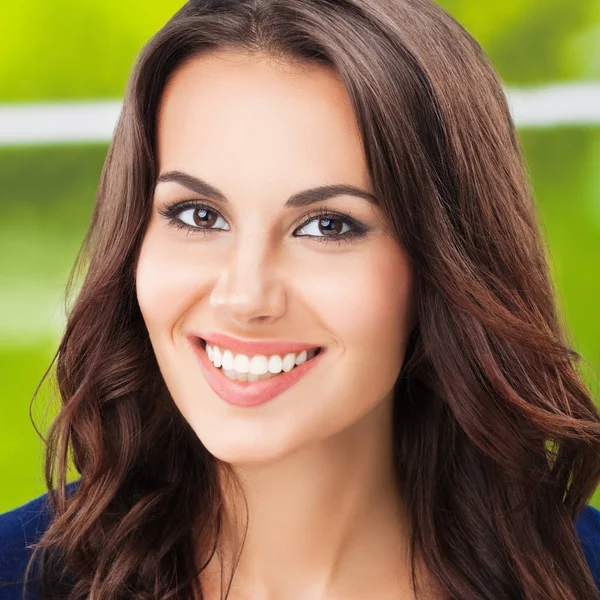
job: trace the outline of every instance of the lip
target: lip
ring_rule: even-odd
[[[283,372],[271,379],[254,382],[242,382],[229,379],[220,368],[216,368],[209,359],[200,339],[189,337],[188,341],[198,361],[200,367],[209,385],[220,398],[231,405],[245,407],[254,407],[265,403],[280,395],[298,382],[313,368],[318,364],[325,352],[325,348],[321,347],[320,352],[311,359],[295,367],[290,372]],[[307,347],[303,346],[301,350]]]
[[[303,350],[315,349],[321,347],[317,344],[309,344],[291,341],[252,341],[242,340],[230,337],[224,334],[204,331],[193,331],[191,335],[202,339],[212,345],[216,345],[222,350],[229,349],[235,354],[244,354],[250,356],[261,354],[268,355],[284,355],[288,353],[297,353]]]

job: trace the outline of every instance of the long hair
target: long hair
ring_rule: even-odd
[[[406,250],[414,267],[418,318],[395,386],[394,425],[396,470],[412,521],[411,549],[413,586],[419,590],[414,559],[419,555],[447,597],[473,600],[522,599],[571,600],[600,599],[573,524],[600,481],[600,417],[579,369],[581,358],[572,348],[557,302],[522,150],[499,77],[474,39],[448,14],[428,0],[189,0],[142,49],[128,81],[122,111],[104,164],[91,223],[68,284],[79,271],[84,275],[54,359],[61,406],[46,438],[45,475],[53,516],[28,565],[38,564],[45,597],[92,600],[202,598],[198,576],[217,547],[223,516],[222,476],[232,470],[208,452],[176,408],[162,379],[135,295],[135,265],[150,214],[156,174],[156,115],[161,93],[174,70],[202,52],[231,49],[333,68],[343,81],[357,117],[374,190],[391,232]],[[66,480],[70,460],[81,477],[75,493],[67,495]],[[199,546],[204,562],[193,560]]]

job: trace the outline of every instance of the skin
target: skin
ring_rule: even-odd
[[[385,230],[385,217],[378,207],[352,194],[333,197],[314,206],[290,209],[283,206],[289,196],[307,188],[330,184],[349,184],[374,193],[350,99],[338,75],[322,66],[291,65],[263,56],[224,51],[195,57],[175,72],[163,93],[158,118],[158,174],[177,170],[199,177],[221,190],[230,202],[221,206],[172,181],[156,184],[153,207],[137,266],[137,297],[163,377],[177,407],[211,454],[235,466],[249,505],[249,528],[229,598],[278,599],[413,598],[408,579],[407,544],[410,527],[392,465],[392,389],[403,362],[408,336],[415,322],[411,265],[402,247]],[[295,340],[328,347],[320,363],[304,379],[270,402],[253,408],[234,407],[219,399],[205,380],[185,337],[191,329],[212,330],[247,340]],[[158,211],[171,201],[201,200],[212,209],[208,234],[173,228]],[[319,208],[347,212],[370,229],[364,236],[340,244],[315,238],[328,233],[319,217],[308,222],[307,214]],[[218,598],[218,556],[200,578],[211,598]],[[224,548],[240,533],[230,524],[224,535]],[[178,217],[192,223],[193,210],[186,209]]]

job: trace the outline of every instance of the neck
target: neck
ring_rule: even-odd
[[[220,568],[224,569],[226,586],[235,561],[235,556],[239,556],[230,594],[236,597],[273,599],[278,598],[339,598],[391,597],[406,586],[399,574],[407,570],[409,527],[396,480],[393,462],[392,413],[393,400],[391,395],[361,420],[337,435],[304,448],[267,465],[236,465],[234,470],[241,484],[248,508],[248,531],[241,551],[245,520],[237,502],[233,504],[231,494],[224,493],[225,509],[224,529],[220,549],[202,575],[203,590],[216,589],[219,598]]]

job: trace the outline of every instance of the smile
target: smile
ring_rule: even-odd
[[[319,347],[301,351],[270,355],[258,354],[251,356],[242,353],[234,354],[230,349],[223,349],[216,345],[209,344],[204,340],[200,340],[207,353],[208,357],[216,368],[220,368],[229,379],[245,382],[253,382],[270,379],[284,372],[288,372],[312,358],[321,351]]]
[[[270,355],[258,354],[251,356],[242,353],[234,354],[230,349],[223,349],[216,345],[208,344],[204,339],[197,337],[187,338],[204,375],[214,392],[227,403],[237,406],[251,407],[260,405],[278,396],[301,380],[310,370],[316,366],[325,352],[324,347],[315,347],[287,353]]]

